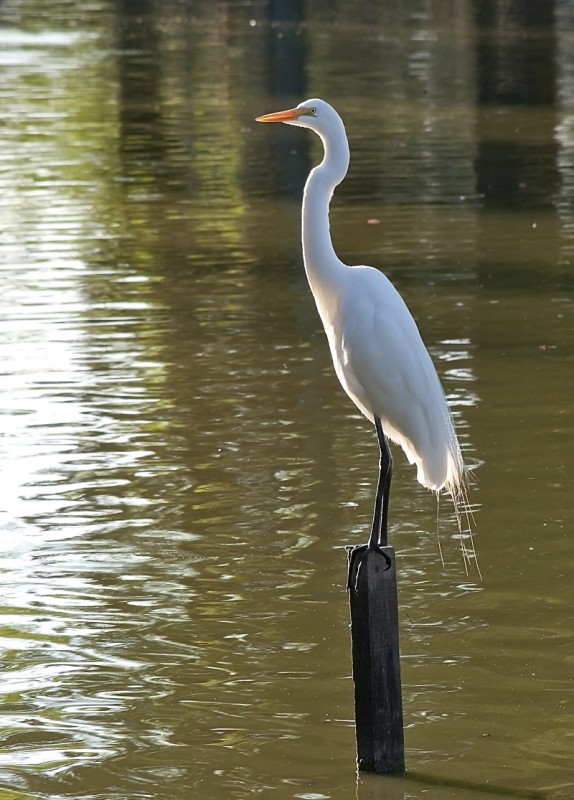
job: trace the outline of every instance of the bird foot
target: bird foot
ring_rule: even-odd
[[[348,592],[353,588],[357,591],[360,571],[364,561],[371,552],[376,552],[384,558],[386,562],[385,571],[389,569],[392,563],[390,557],[383,549],[380,544],[367,544],[352,546],[347,546],[348,567],[347,588]],[[354,565],[356,557],[360,558],[357,566],[355,576],[353,581],[352,577],[354,569]]]

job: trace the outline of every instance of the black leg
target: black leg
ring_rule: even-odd
[[[387,564],[386,570],[390,568],[391,562],[388,556],[381,548],[387,545],[387,535],[388,511],[392,473],[392,456],[379,418],[375,416],[375,424],[380,450],[380,462],[371,534],[367,545],[361,545],[351,548],[348,553],[349,565],[347,588],[350,589],[352,584],[351,577],[355,557],[360,556],[354,583],[356,587],[360,569],[363,560],[367,554],[374,550],[378,552],[384,557]]]
[[[378,545],[387,546],[387,533],[388,511],[393,462],[391,453],[379,418],[375,416],[375,424],[380,450],[380,463],[372,526],[369,546],[375,549]]]

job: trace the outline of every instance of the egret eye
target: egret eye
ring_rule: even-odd
[[[316,116],[317,110],[315,107],[311,107],[313,108],[310,108],[310,113],[312,116]]]

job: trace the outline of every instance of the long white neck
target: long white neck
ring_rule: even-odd
[[[349,149],[344,127],[341,121],[340,127],[330,131],[328,137],[321,136],[325,151],[323,161],[311,171],[304,189],[302,212],[302,239],[304,263],[308,279],[316,299],[326,290],[344,266],[335,253],[331,239],[329,223],[329,205],[334,189],[345,177],[349,164]]]

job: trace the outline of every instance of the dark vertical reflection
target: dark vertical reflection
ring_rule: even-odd
[[[304,0],[271,0],[269,7],[270,32],[269,39],[269,53],[270,69],[269,73],[271,92],[278,97],[291,97],[301,95],[305,92],[306,83],[305,76],[305,60],[306,56],[305,37],[303,32],[304,12]]]
[[[543,104],[552,102],[554,98],[553,26],[554,20],[554,0],[541,3],[530,0],[476,0],[475,17],[480,36],[478,48],[478,97],[481,104],[494,103],[517,104]]]
[[[279,106],[284,107],[295,104],[305,99],[307,95],[307,82],[306,77],[307,55],[304,21],[304,0],[271,0],[268,7],[267,48],[267,56],[268,93]],[[287,195],[296,195],[300,193],[309,169],[309,144],[308,137],[302,137],[294,153],[292,132],[286,131],[284,126],[275,126],[271,158],[275,166],[274,179]]]
[[[555,116],[550,110],[555,98],[555,61],[554,2],[534,3],[527,0],[507,0],[503,3],[492,0],[478,0],[475,7],[475,16],[478,28],[477,63],[477,83],[479,104],[483,108],[476,165],[479,192],[483,194],[486,208],[512,209],[550,203],[558,181],[556,166],[556,145],[553,135]],[[505,109],[522,106],[548,108],[548,114],[540,114],[540,128],[533,131],[522,129],[505,113]]]
[[[151,0],[119,0],[119,15],[118,66],[119,78],[121,134],[121,147],[122,153],[127,148],[133,154],[133,148],[142,148],[145,140],[145,155],[156,159],[162,157],[165,151],[160,122],[162,66],[159,50],[159,38]]]

